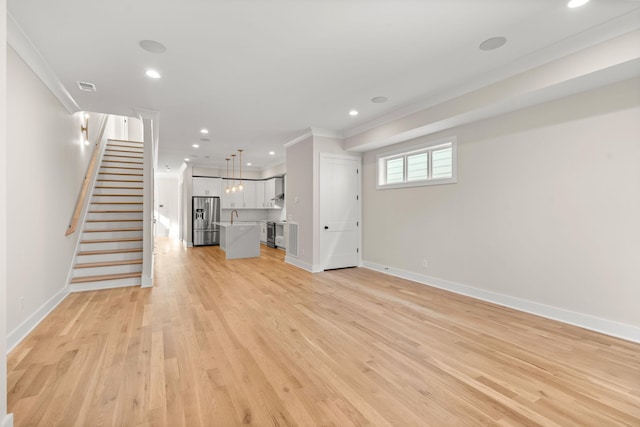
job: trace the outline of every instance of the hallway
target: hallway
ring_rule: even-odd
[[[636,425],[640,423],[640,345],[635,344],[363,269],[335,270],[314,275],[284,263],[284,252],[263,247],[261,258],[226,261],[219,247],[184,248],[178,242],[164,237],[156,242],[155,287],[148,289],[134,287],[70,294],[8,357],[8,411],[15,413],[15,425],[98,426],[315,426],[378,425],[382,426],[465,425]]]

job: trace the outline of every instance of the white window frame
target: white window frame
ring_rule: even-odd
[[[376,190],[399,188],[427,186],[457,183],[457,136],[450,137],[405,148],[393,150],[381,153],[376,156]],[[438,150],[440,147],[451,144],[452,152],[452,174],[450,178],[432,179],[432,152]],[[423,180],[407,181],[407,157],[419,153],[428,152],[428,174],[429,178]],[[386,161],[400,157],[404,158],[404,181],[398,183],[386,184]]]

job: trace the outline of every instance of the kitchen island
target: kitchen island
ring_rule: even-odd
[[[216,225],[220,226],[220,248],[225,251],[227,260],[231,259],[260,257],[260,228],[259,224],[254,222],[250,223],[236,222],[232,223],[228,222],[217,222]]]

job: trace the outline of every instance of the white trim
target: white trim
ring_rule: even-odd
[[[13,414],[6,414],[4,418],[0,427],[13,427]]]
[[[311,129],[303,134],[284,144],[283,143],[284,148],[288,148],[297,144],[307,139],[312,136],[313,136]]]
[[[454,135],[449,137],[423,143],[409,147],[400,148],[380,153],[376,156],[376,190],[381,190],[399,188],[453,184],[457,183],[457,136]],[[414,181],[405,181],[397,183],[387,184],[380,184],[382,171],[380,169],[382,160],[392,157],[405,157],[414,152],[435,150],[439,146],[448,144],[451,144],[452,154],[452,173],[451,178],[429,179]],[[429,169],[431,169],[432,163],[432,157],[429,153]],[[405,171],[405,180],[406,178],[406,169]]]
[[[338,139],[342,139],[344,138],[342,134],[335,132],[331,130],[314,127],[310,127],[306,132],[290,141],[284,144],[284,148],[288,148],[301,142],[311,137],[322,137]]]
[[[332,130],[314,127],[310,127],[311,134],[316,137],[322,137],[338,139],[343,139],[343,135],[340,133],[332,131]]]
[[[74,99],[64,86],[52,68],[12,16],[8,11],[7,16],[7,39],[8,43],[17,53],[61,103],[69,113],[74,113],[80,111],[80,108]]]
[[[183,239],[182,241],[183,247],[187,248],[191,248],[193,247],[193,243],[191,242],[186,241],[188,240]]]
[[[320,265],[315,265],[309,264],[289,255],[285,255],[285,262],[289,264],[307,271],[313,273],[318,273],[323,271]]]
[[[46,302],[30,316],[11,332],[7,335],[7,354],[17,345],[52,311],[67,297],[70,292],[69,287],[64,287],[50,299]]]
[[[640,343],[640,328],[632,325],[617,322],[552,306],[547,305],[528,300],[449,281],[386,266],[364,260],[363,267],[365,268],[416,282],[425,285],[442,289],[517,310],[601,333],[634,342]]]
[[[116,280],[122,280],[122,284],[115,283],[114,285],[113,280],[109,280],[94,282],[88,282],[76,284],[69,285],[69,293],[75,293],[93,291],[111,289],[121,288],[128,287],[143,287],[138,284],[133,284],[122,279],[113,279]]]
[[[141,281],[141,288],[148,288],[153,287],[153,275],[149,276],[142,276]]]

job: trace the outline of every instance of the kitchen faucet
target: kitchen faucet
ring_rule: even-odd
[[[233,224],[233,214],[235,211],[236,217],[237,218],[238,218],[238,214],[237,209],[236,211],[235,209],[231,211],[231,215],[230,222],[232,226]]]

